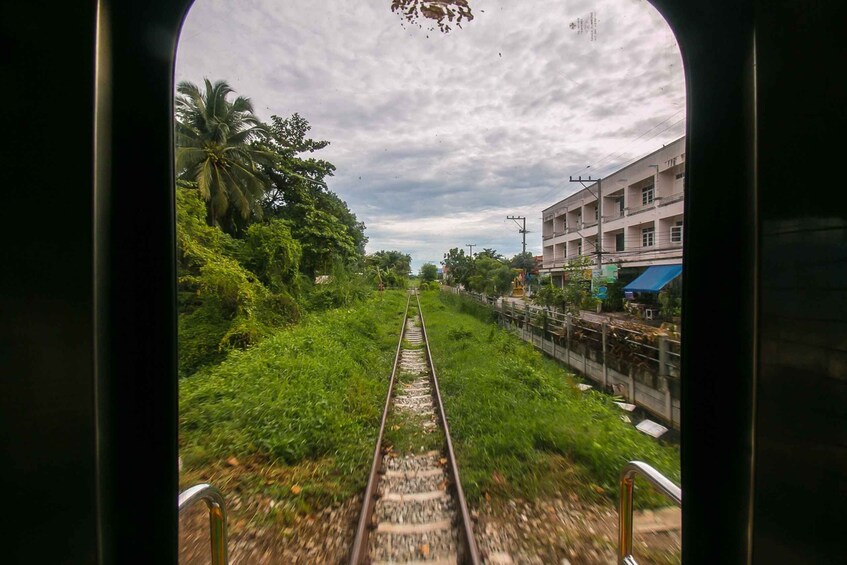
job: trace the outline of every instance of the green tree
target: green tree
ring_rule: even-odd
[[[590,308],[596,305],[597,300],[590,295],[590,279],[585,279],[585,271],[592,269],[592,260],[587,257],[579,257],[568,261],[564,268],[565,280],[561,289],[553,286],[552,279],[547,279],[538,291],[533,295],[533,302],[540,305],[552,307],[578,315],[582,308]]]
[[[269,226],[269,234],[255,232],[244,240],[236,240],[216,227],[207,225],[205,205],[198,189],[179,182],[176,191],[177,217],[177,279],[180,347],[179,352],[179,372],[183,376],[193,373],[198,367],[220,360],[228,350],[254,344],[275,328],[297,320],[300,308],[287,292],[276,289],[270,290],[262,281],[263,276],[251,271],[241,262],[245,256],[262,270],[269,281],[274,279],[274,272],[281,271],[283,279],[290,274],[296,260],[296,246],[283,244],[284,250],[275,249],[268,253],[261,249],[250,251],[254,239],[266,243],[270,249],[285,239],[285,233],[278,230],[279,226]]]
[[[597,300],[591,296],[590,289],[590,277],[586,278],[586,271],[591,270],[593,265],[591,259],[585,256],[581,256],[568,261],[564,268],[565,277],[566,279],[563,286],[564,297],[567,310],[577,315],[582,308],[593,308],[596,304]]]
[[[421,266],[420,273],[420,277],[423,283],[427,283],[436,280],[438,274],[436,265],[432,263],[427,263]]]
[[[466,255],[463,249],[456,248],[452,248],[445,254],[441,263],[444,267],[446,272],[445,277],[447,284],[453,285],[457,285],[461,284],[467,286],[469,277],[473,274],[474,266],[474,261],[470,256]]]
[[[504,259],[503,255],[497,252],[496,249],[490,248],[484,248],[477,253],[475,259],[479,259],[481,257],[488,257],[500,261]]]
[[[258,276],[261,282],[274,292],[290,292],[295,291],[297,286],[302,249],[300,243],[293,238],[288,224],[283,220],[273,219],[268,222],[252,224],[247,230],[243,243],[243,249],[241,253],[241,262],[254,273]]]
[[[203,92],[194,83],[182,82],[178,85],[176,103],[176,170],[179,179],[194,182],[206,204],[206,220],[209,225],[217,225],[231,233],[239,232],[251,218],[263,216],[261,202],[269,182],[259,169],[259,163],[268,162],[270,155],[261,148],[249,144],[265,134],[264,128],[254,114],[250,100],[240,96],[231,102],[226,99],[234,92],[224,80],[211,83],[207,78]]]
[[[510,267],[517,269],[521,269],[528,273],[535,269],[536,263],[535,258],[531,252],[526,252],[517,254],[509,260]]]
[[[510,291],[514,276],[514,272],[507,264],[488,255],[481,255],[474,260],[474,274],[469,277],[469,286],[471,290],[484,293],[490,295],[501,296]]]
[[[337,269],[337,263],[350,266],[361,262],[367,240],[364,224],[358,221],[345,202],[327,188],[326,181],[336,169],[329,161],[312,158],[303,158],[302,154],[310,154],[326,147],[329,141],[317,141],[308,137],[311,125],[297,113],[288,118],[272,117],[267,129],[267,135],[259,145],[274,157],[262,167],[271,183],[262,203],[266,216],[288,220],[293,235],[301,244],[303,251],[301,269],[309,278],[319,273],[326,274]]]
[[[373,254],[366,257],[365,262],[371,272],[375,273],[376,278],[387,286],[404,288],[411,271],[411,256],[400,251],[392,250],[380,250]]]

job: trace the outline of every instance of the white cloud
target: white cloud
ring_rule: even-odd
[[[685,102],[681,59],[673,37],[663,20],[647,2],[634,0],[564,1],[470,0],[476,19],[446,35],[401,24],[401,19],[390,11],[390,1],[347,2],[308,0],[197,0],[185,23],[178,53],[177,80],[226,79],[238,93],[251,97],[261,118],[298,112],[313,125],[313,137],[332,141],[321,155],[339,168],[330,185],[368,226],[369,250],[396,247],[412,254],[415,268],[427,260],[438,260],[447,249],[467,243],[496,248],[507,256],[520,251],[520,236],[505,215],[527,215],[528,249],[540,254],[540,209],[576,190],[567,180],[568,174],[609,171],[680,136],[684,130]],[[597,41],[576,33],[567,25],[594,10],[598,20]]]

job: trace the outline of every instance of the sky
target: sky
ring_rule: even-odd
[[[605,175],[683,135],[686,115],[683,68],[675,38],[663,18],[648,2],[639,0],[468,0],[474,19],[441,34],[429,19],[414,25],[391,11],[391,0],[196,0],[184,23],[177,51],[176,81],[226,80],[238,95],[249,96],[260,119],[298,113],[312,124],[311,137],[331,141],[318,155],[338,167],[328,184],[367,226],[367,252],[393,248],[411,254],[415,273],[424,262],[438,263],[449,248],[476,244],[475,252],[490,247],[509,257],[521,251],[521,236],[508,214],[527,217],[527,251],[541,255],[541,211],[582,187],[568,181],[569,175]]]

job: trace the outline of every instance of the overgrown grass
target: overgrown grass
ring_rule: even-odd
[[[603,393],[578,391],[574,378],[555,362],[545,358],[528,344],[491,323],[483,321],[488,315],[471,302],[442,292],[424,292],[420,298],[452,437],[456,446],[463,486],[471,500],[486,495],[520,496],[531,499],[539,495],[560,493],[564,490],[577,490],[582,498],[616,497],[619,470],[629,460],[638,459],[649,463],[678,483],[680,478],[679,452],[676,448],[658,443],[622,421],[620,411]],[[637,503],[649,505],[663,504],[661,497],[645,494],[637,497]]]
[[[280,330],[249,350],[231,352],[225,361],[180,380],[180,450],[185,466],[184,477],[193,479],[214,475],[227,482],[226,469],[237,467],[248,476],[238,476],[239,488],[256,489],[272,499],[299,498],[297,509],[305,511],[350,497],[365,486],[406,299],[404,291],[389,291],[354,306],[307,316],[299,325]],[[298,482],[294,493],[291,485],[278,480],[281,475]]]

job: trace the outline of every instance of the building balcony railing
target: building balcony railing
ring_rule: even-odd
[[[656,208],[657,204],[656,200],[648,204],[639,206],[631,207],[626,208],[627,216],[631,216],[640,213]]]
[[[678,192],[668,196],[656,198],[659,200],[659,206],[664,206],[681,200],[685,197],[683,192]]]
[[[565,233],[570,234],[570,233],[574,233],[580,230],[582,228],[574,226],[573,227],[569,227],[567,228]]]
[[[625,214],[623,210],[618,209],[613,212],[609,214],[603,216],[603,220],[606,221],[610,221],[625,217]]]
[[[594,220],[586,222],[585,221],[582,225],[582,229],[585,229],[596,226],[598,223],[598,221]]]
[[[565,258],[560,256],[549,260],[544,260],[543,264],[543,268],[555,268],[562,267],[565,262]]]
[[[644,247],[640,246],[636,247],[631,247],[624,250],[612,250],[604,252],[604,262],[613,262],[619,259],[639,260],[644,258],[649,259],[660,259],[664,255],[670,253],[679,253],[682,247],[682,243],[660,243],[662,244]]]

